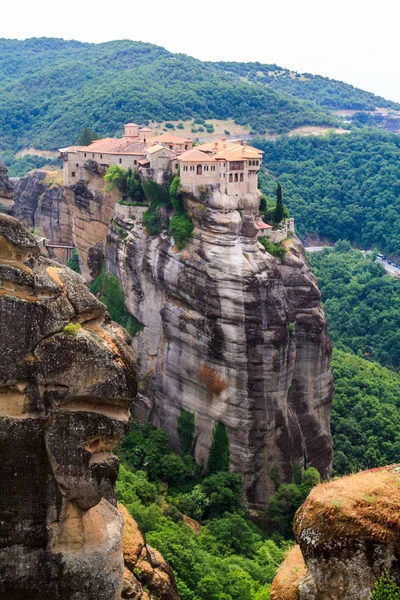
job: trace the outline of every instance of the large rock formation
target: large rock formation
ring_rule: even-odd
[[[119,198],[118,191],[104,192],[104,169],[94,161],[88,160],[83,171],[85,177],[72,186],[64,186],[62,175],[58,172],[35,171],[18,180],[15,185],[15,205],[14,214],[25,226],[37,228],[47,240],[60,244],[72,245],[79,250],[80,264],[84,278],[88,281],[97,276],[100,253],[100,263],[104,261],[103,247],[109,223],[113,216],[114,207]],[[56,255],[64,262],[62,252],[58,250]]]
[[[272,467],[279,469],[282,482],[291,480],[293,462],[305,467],[314,465],[325,478],[331,470],[331,443],[329,417],[333,388],[330,366],[331,347],[316,282],[307,264],[301,243],[294,237],[285,241],[286,254],[284,263],[267,253],[257,240],[258,195],[249,195],[241,199],[224,195],[216,187],[196,198],[186,195],[185,203],[195,223],[194,235],[183,251],[178,251],[167,234],[149,238],[141,226],[138,214],[134,220],[123,217],[124,207],[119,207],[107,239],[107,269],[116,274],[121,282],[129,310],[145,327],[134,343],[140,362],[140,392],[136,412],[139,418],[150,418],[154,424],[168,430],[177,447],[177,421],[182,408],[195,413],[195,457],[198,463],[207,463],[214,424],[222,420],[229,435],[231,468],[244,474],[245,499],[253,507],[263,507],[268,497],[275,489],[270,477]]]
[[[359,473],[314,488],[305,503],[298,511],[295,518],[294,529],[300,547],[293,549],[280,569],[271,587],[271,600],[366,600],[370,598],[373,587],[383,571],[387,571],[395,582],[400,586],[400,466],[396,465]]]
[[[117,509],[114,486],[118,471],[118,461],[110,452],[128,431],[131,405],[135,396],[137,383],[135,360],[130,338],[124,330],[111,321],[102,304],[89,292],[79,276],[67,268],[39,256],[39,249],[33,237],[12,217],[0,215],[0,512],[0,597],[5,600],[118,600],[123,589],[124,564],[122,546],[123,519]]]

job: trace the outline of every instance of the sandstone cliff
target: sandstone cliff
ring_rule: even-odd
[[[140,392],[135,411],[139,418],[150,418],[153,423],[166,429],[178,447],[177,422],[181,407],[195,414],[195,440],[194,453],[197,463],[206,465],[212,438],[212,430],[217,421],[224,422],[229,436],[231,468],[244,474],[245,499],[251,506],[261,508],[274,489],[270,476],[272,467],[278,468],[282,481],[291,481],[293,461],[304,467],[314,465],[325,478],[331,470],[331,444],[329,417],[333,387],[330,366],[331,347],[316,282],[308,267],[301,242],[294,237],[285,241],[286,255],[284,264],[266,252],[257,240],[256,219],[259,199],[256,194],[240,199],[223,195],[215,188],[210,190],[206,200],[187,195],[185,202],[195,224],[194,236],[183,251],[177,251],[168,235],[148,237],[140,224],[139,215],[124,218],[124,208],[119,206],[107,239],[107,270],[117,275],[125,294],[127,308],[145,327],[133,341],[140,363]]]
[[[125,586],[122,534],[124,521],[117,509],[114,486],[118,471],[118,461],[110,451],[129,430],[131,406],[136,393],[137,381],[135,359],[130,336],[111,321],[102,304],[89,292],[79,276],[67,268],[39,256],[39,249],[34,239],[16,219],[0,214],[0,483],[0,597],[5,600],[118,600]],[[155,575],[166,570],[157,556],[152,563]],[[133,594],[122,597],[131,598],[147,597]],[[170,581],[171,594],[176,589]]]
[[[396,465],[359,473],[314,488],[306,501],[296,514],[294,525],[295,534],[300,545],[292,550],[281,567],[271,587],[271,600],[365,600],[371,597],[371,590],[385,568],[396,583],[400,584],[400,467]]]

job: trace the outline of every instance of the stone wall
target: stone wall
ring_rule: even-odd
[[[258,238],[267,237],[272,243],[279,243],[288,238],[289,233],[290,234],[294,235],[295,231],[294,224],[294,218],[284,220],[277,229],[266,229],[258,231]]]

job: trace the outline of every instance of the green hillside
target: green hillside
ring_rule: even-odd
[[[263,162],[269,173],[260,177],[260,185],[264,192],[271,196],[275,194],[276,178],[282,184],[284,199],[296,221],[296,231],[304,238],[308,235],[320,236],[331,241],[346,239],[360,247],[370,248],[376,246],[383,252],[399,256],[400,250],[400,136],[376,129],[355,131],[348,135],[292,137],[283,136],[275,141],[261,140],[252,143],[265,151]]]
[[[197,117],[223,119],[230,117],[246,122],[258,131],[284,132],[294,127],[308,124],[333,125],[337,122],[328,112],[314,105],[260,84],[256,85],[243,81],[235,73],[225,73],[218,67],[184,55],[175,55],[157,46],[138,42],[122,41],[94,44],[43,38],[21,41],[0,39],[0,75],[2,83],[0,94],[0,144],[3,149],[15,149],[28,145],[50,149],[74,142],[83,126],[92,127],[102,136],[119,134],[125,122],[134,119],[141,124],[153,119],[161,121]]]
[[[225,72],[235,73],[253,83],[261,83],[283,93],[287,93],[299,99],[311,101],[319,106],[335,110],[343,109],[356,110],[374,110],[378,108],[388,108],[400,111],[400,104],[354,87],[343,82],[308,73],[295,73],[274,64],[270,65],[259,63],[243,63],[221,62],[213,63]]]

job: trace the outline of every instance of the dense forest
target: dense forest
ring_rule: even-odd
[[[334,248],[308,254],[308,259],[313,272],[317,277],[327,318],[329,334],[335,347],[342,350],[349,351],[398,371],[400,364],[400,280],[387,276],[382,266],[374,262],[374,256],[370,254],[365,255],[361,252],[352,250],[349,243],[339,241]]]
[[[400,245],[400,137],[392,133],[376,130],[364,131],[343,135],[293,137],[283,136],[273,141],[259,140],[253,143],[265,152],[263,161],[267,171],[260,178],[260,187],[267,195],[272,196],[276,187],[276,178],[282,184],[284,200],[295,219],[297,233],[302,237],[317,236],[331,240],[346,239],[362,248],[377,248],[385,253],[399,255]]]
[[[359,470],[397,462],[400,451],[400,376],[398,372],[400,364],[400,281],[386,275],[382,267],[374,262],[374,257],[351,249],[347,242],[337,242],[334,250],[326,249],[320,253],[309,253],[308,258],[313,271],[318,279],[328,323],[328,330],[334,345],[332,364],[336,392],[333,402],[331,417],[331,427],[334,445],[334,472],[341,475]]]

